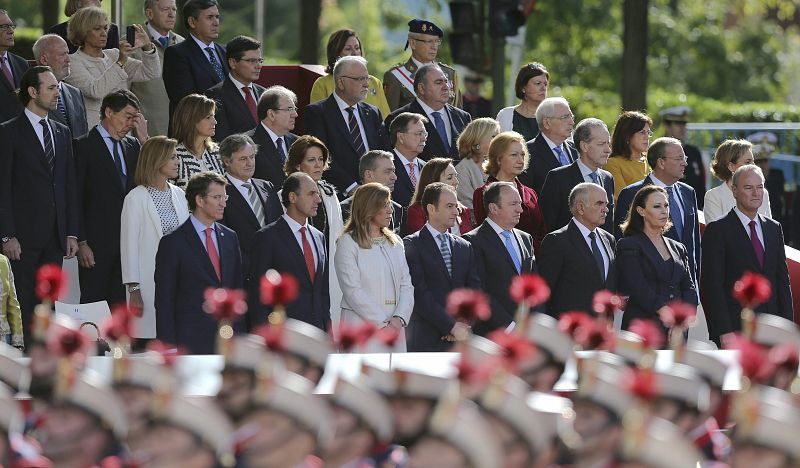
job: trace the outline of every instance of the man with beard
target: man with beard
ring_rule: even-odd
[[[55,110],[50,111],[49,117],[56,120],[69,127],[72,133],[73,137],[77,138],[87,133],[88,129],[84,99],[82,92],[77,88],[63,81],[70,73],[70,62],[68,45],[62,37],[56,34],[46,34],[38,39],[33,46],[33,53],[38,65],[49,66],[59,83],[59,100]]]

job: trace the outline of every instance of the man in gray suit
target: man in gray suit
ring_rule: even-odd
[[[131,83],[131,89],[139,99],[142,108],[142,112],[148,123],[148,135],[167,135],[169,123],[169,101],[162,76],[145,82]],[[163,67],[164,59],[164,52],[166,48],[181,42],[185,39],[173,31],[176,21],[177,9],[175,0],[146,0],[144,10],[147,19],[146,29],[158,53]]]
[[[38,65],[49,66],[59,83],[59,99],[56,109],[49,112],[49,117],[69,127],[74,139],[89,133],[83,94],[79,89],[63,81],[70,73],[70,62],[68,45],[62,37],[56,34],[47,34],[40,37],[33,45],[33,53]]]

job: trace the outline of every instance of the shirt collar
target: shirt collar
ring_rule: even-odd
[[[212,43],[206,44],[202,41],[192,34],[189,34],[192,38],[203,51],[205,54],[205,48],[210,47],[216,51],[216,46],[214,42],[210,42]]]
[[[395,148],[394,151],[403,164],[403,166],[407,168],[408,164],[412,163],[416,164],[416,158],[412,161],[406,158],[400,151]]]
[[[591,169],[584,163],[582,161],[579,157],[576,161],[581,173],[581,174],[584,178],[588,175],[593,174],[597,174],[597,171]]]
[[[542,132],[541,133],[541,134],[544,139],[547,143],[549,147],[551,150],[556,147],[561,147],[563,151],[563,143],[559,145],[555,143],[550,139]]]
[[[227,176],[227,177],[235,187],[241,191],[243,187],[242,188],[242,184],[247,183],[251,183],[251,180],[243,181],[233,176],[229,173],[225,175]]]
[[[353,106],[351,106],[345,102],[342,98],[338,96],[338,94],[334,91],[332,94],[339,107],[340,111],[345,112],[347,108],[354,107],[355,107],[357,111],[357,104]]]
[[[195,229],[198,233],[204,233],[204,232],[207,228],[211,228],[213,232],[214,230],[215,232],[215,223],[213,223],[209,226],[208,226],[204,224],[192,214],[191,213],[190,218],[192,223]]]
[[[294,233],[298,232],[304,226],[308,232],[308,224],[307,219],[305,224],[301,225],[287,214],[283,214],[282,216],[289,226],[291,231]]]
[[[262,121],[261,124],[272,140],[273,144],[275,144],[276,140],[279,138],[284,138],[284,136],[279,136],[272,130]],[[284,147],[285,145],[285,138],[284,140]]]
[[[584,225],[574,217],[573,216],[572,220],[576,226],[577,226],[581,233],[584,238],[588,237],[590,233],[595,231],[590,230]]]
[[[37,126],[43,117],[48,123],[49,125],[49,120],[48,116],[42,117],[39,116],[26,107],[25,106],[24,112],[34,128]]]
[[[146,25],[147,30],[151,37],[153,39],[157,41],[162,37],[167,37],[169,41],[169,33],[168,31],[167,35],[163,36],[157,31],[153,28],[149,21]]]
[[[423,63],[414,58],[412,54],[411,58],[412,62],[416,65],[417,69],[425,65],[428,65],[434,63],[434,62]]]
[[[430,223],[426,223],[425,225],[433,237],[438,240],[440,234],[446,234],[441,232],[440,232],[434,228],[433,227]]]
[[[439,112],[442,114],[445,114],[445,106],[438,110],[435,110],[429,106],[419,98],[417,97],[416,99],[419,104],[426,113],[431,119],[434,112]],[[443,118],[447,116],[443,115]]]
[[[102,125],[102,124],[98,123],[96,127],[101,136],[104,140],[107,139],[111,139],[116,141],[110,134]]]
[[[751,220],[748,216],[741,211],[735,205],[734,210],[740,221],[745,227],[749,229],[749,224],[751,221],[755,221],[757,227],[760,227],[760,220],[757,212],[755,218]]]
[[[653,172],[652,171],[649,175],[649,176],[654,185],[664,188],[669,187],[664,182],[660,180],[655,176]]]
[[[244,87],[250,88],[252,93],[252,84],[248,85],[246,85],[240,82],[234,78],[232,74],[228,73],[230,74],[228,75],[230,79],[236,87],[236,89],[240,91]]]
[[[485,219],[498,235],[499,235],[506,230],[500,226],[498,224],[488,217]]]

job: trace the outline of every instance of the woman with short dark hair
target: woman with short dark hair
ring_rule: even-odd
[[[515,85],[516,97],[521,100],[520,104],[502,109],[496,116],[502,131],[514,131],[523,135],[526,141],[534,139],[539,133],[539,127],[536,117],[536,112],[540,103],[547,97],[550,76],[545,66],[537,62],[531,62],[521,67],[517,74]]]
[[[650,171],[646,156],[652,134],[652,118],[640,112],[628,111],[622,113],[617,120],[612,137],[612,153],[604,169],[610,172],[614,180],[615,191],[614,197],[615,201],[622,190],[629,185],[642,180]]]

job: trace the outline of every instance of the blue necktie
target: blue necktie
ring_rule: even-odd
[[[521,261],[512,243],[511,232],[506,230],[501,232],[501,233],[504,238],[504,242],[505,246],[509,253],[517,271],[519,274],[521,271]]]
[[[677,241],[682,241],[683,223],[678,203],[674,193],[674,187],[669,185],[666,189],[668,195],[668,200],[670,207],[670,216],[678,238]]]
[[[69,123],[68,114],[66,108],[64,104],[63,94],[63,90],[59,94],[57,102],[57,109],[59,113],[63,119],[64,123],[68,125]]]
[[[122,158],[119,150],[119,146],[120,142],[112,138],[110,138],[112,144],[113,150],[112,156],[120,178],[120,181],[124,191],[127,183],[127,179],[122,163]]]
[[[596,172],[592,172],[589,174],[593,183],[600,185],[599,177]]]
[[[434,125],[444,145],[445,150],[449,153],[450,149],[450,143],[448,139],[444,121],[439,111],[432,113],[434,120]]]
[[[221,82],[224,78],[224,72],[222,67],[217,59],[216,54],[213,48],[209,46],[205,48],[209,58],[209,61],[215,73]]]
[[[280,137],[276,139],[276,147],[277,151],[282,163],[285,163],[287,157],[284,148],[283,141],[282,137]]]
[[[444,262],[449,274],[452,275],[452,261],[450,247],[448,241],[447,235],[443,233],[437,236],[440,241],[439,248]]]
[[[162,36],[158,38],[158,41],[162,46],[165,50],[168,47],[169,39],[167,36]]]
[[[555,151],[557,155],[561,165],[564,166],[570,164],[570,162],[568,158],[561,147],[562,146],[556,146],[556,147],[552,149]]]

